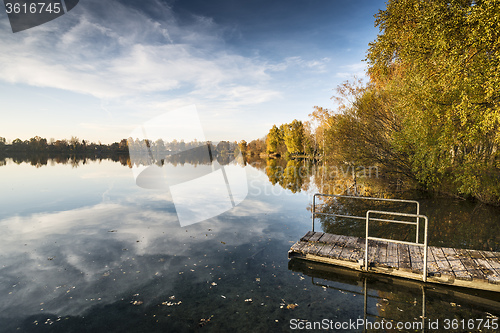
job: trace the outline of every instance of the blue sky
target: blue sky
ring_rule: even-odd
[[[386,6],[383,0],[292,0],[282,1],[180,0],[174,1],[82,0],[72,11],[46,24],[13,34],[5,12],[0,12],[0,136],[12,140],[16,138],[27,139],[36,135],[59,139],[73,136],[97,142],[110,143],[128,137],[134,128],[159,115],[195,104],[206,136],[211,141],[230,140],[250,140],[264,136],[272,125],[289,122],[295,119],[306,120],[314,105],[333,108],[332,96],[337,85],[354,75],[363,76],[365,67],[364,59],[369,42],[376,38],[378,31],[374,26],[374,14]]]

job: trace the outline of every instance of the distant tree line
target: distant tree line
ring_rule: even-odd
[[[129,137],[126,142],[131,159],[131,163],[144,165],[155,164],[163,164],[167,162],[175,165],[187,163],[194,164],[209,164],[215,160],[222,164],[227,164],[234,159],[234,154],[238,151],[236,142],[222,141],[215,144],[210,141],[198,141],[196,140],[189,142],[174,140],[169,142],[161,139],[155,140],[141,139]]]
[[[5,138],[0,137],[0,154],[6,155],[27,154],[62,154],[79,155],[92,154],[96,155],[107,154],[128,154],[127,141],[126,139],[107,145],[100,143],[96,143],[78,139],[77,137],[73,137],[69,140],[64,139],[60,140],[50,139],[48,142],[46,138],[36,136],[26,140],[22,140],[18,138],[14,140],[9,144],[7,143]]]
[[[49,159],[58,163],[71,163],[76,166],[82,161],[101,159],[110,159],[132,167],[132,163],[141,164],[164,163],[168,162],[175,165],[187,163],[194,164],[209,164],[215,160],[222,164],[227,164],[234,159],[234,153],[239,151],[237,142],[221,141],[216,144],[209,141],[205,142],[196,141],[188,142],[174,140],[170,142],[165,142],[161,139],[154,141],[143,139],[142,140],[129,138],[108,145],[84,140],[73,137],[69,140],[64,139],[60,140],[42,138],[37,136],[27,140],[16,139],[9,143],[4,137],[0,137],[0,163],[7,158],[11,158],[17,163],[28,162],[37,166],[46,165]],[[133,160],[129,159],[132,154]]]

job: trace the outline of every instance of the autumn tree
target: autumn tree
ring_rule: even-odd
[[[266,140],[266,152],[269,154],[279,154],[280,147],[284,144],[284,137],[283,139],[284,134],[282,130],[275,125],[273,125],[268,134]]]
[[[242,155],[245,155],[247,151],[247,142],[245,140],[241,140],[237,145],[239,152],[241,152]]]
[[[299,121],[295,119],[291,123],[282,125],[284,129],[283,132],[283,139],[286,145],[288,153],[293,154],[304,154],[304,140],[305,142],[304,134],[304,130],[302,121]]]
[[[401,130],[392,146],[403,154],[408,155],[412,171],[420,182],[431,188],[438,188],[447,183],[449,188],[463,194],[477,197],[485,201],[499,200],[500,190],[492,177],[499,174],[500,112],[500,4],[498,0],[474,1],[470,0],[432,1],[423,2],[418,0],[395,1],[389,0],[386,9],[379,12],[376,17],[376,24],[380,29],[380,35],[370,46],[367,57],[370,78],[379,90],[387,92],[393,100],[390,107],[401,121]]]

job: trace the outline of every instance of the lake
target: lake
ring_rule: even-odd
[[[129,162],[83,160],[63,163],[49,159],[47,163],[21,162],[5,159],[0,167],[1,200],[0,221],[0,332],[7,332],[271,332],[288,332],[304,328],[327,328],[341,332],[388,331],[399,323],[404,331],[424,331],[418,326],[423,320],[426,331],[439,330],[471,331],[481,323],[483,331],[497,331],[493,325],[500,315],[500,297],[493,293],[429,285],[386,277],[369,275],[319,264],[287,259],[289,247],[311,229],[310,201],[315,192],[346,185],[351,176],[348,172],[325,173],[325,166],[304,161],[255,161],[222,163],[214,168],[210,165],[182,163],[159,165],[166,182],[152,189],[138,186]],[[420,200],[422,213],[430,219],[429,245],[500,251],[500,208],[413,191],[393,192],[383,195]],[[219,170],[230,186],[231,206],[223,208],[216,189],[205,194],[182,185]],[[363,226],[324,219],[317,221],[317,228],[362,236]],[[357,183],[365,194],[375,194],[387,180],[358,174]],[[198,213],[223,211],[200,222],[181,220],[177,211],[191,208]],[[233,186],[233,175],[243,171],[246,186]],[[180,199],[178,187],[174,192],[174,185],[184,186],[184,196]],[[359,326],[365,319],[373,326]],[[370,177],[379,185],[367,185]],[[235,200],[246,192],[244,200]]]

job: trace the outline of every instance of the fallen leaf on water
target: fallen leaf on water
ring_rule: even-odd
[[[294,309],[299,306],[298,305],[298,304],[288,304],[286,308],[289,309]]]
[[[201,328],[202,327],[208,323],[209,321],[210,323],[210,321],[213,316],[212,314],[212,316],[206,319],[202,318],[202,320],[201,318],[198,324]]]

